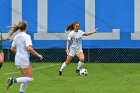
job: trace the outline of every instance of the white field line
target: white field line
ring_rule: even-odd
[[[40,70],[38,69],[43,69],[48,67],[52,67],[60,64],[55,64],[53,65],[44,66],[33,69],[33,71]],[[17,72],[13,72],[5,73],[2,75],[6,75],[13,74],[20,73],[18,70]]]

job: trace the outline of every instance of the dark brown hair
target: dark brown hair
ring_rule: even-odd
[[[72,31],[73,30],[75,25],[77,24],[81,24],[78,22],[73,22],[73,23],[67,26],[66,31]]]

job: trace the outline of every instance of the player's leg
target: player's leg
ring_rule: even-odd
[[[0,68],[1,70],[4,60],[4,54],[2,53],[0,53]]]
[[[80,69],[84,63],[85,58],[84,55],[83,50],[82,52],[78,52],[76,55],[79,59],[78,65],[76,71],[76,73],[79,73]]]
[[[32,74],[32,67],[30,66],[26,67],[28,68],[19,69],[21,70],[21,74],[25,77],[13,78],[15,79],[10,78],[8,79],[7,84],[7,89],[14,83],[21,83],[20,90],[20,92],[18,93],[24,93],[25,90],[27,86],[27,83],[33,81]]]
[[[26,90],[28,83],[21,83],[20,86],[20,92],[18,93],[24,93],[25,89]]]
[[[76,51],[74,49],[70,48],[69,53],[66,55],[68,55],[66,60],[62,65],[59,71],[59,74],[61,77],[62,73],[62,72],[66,67],[72,60],[76,53]]]
[[[22,75],[26,78],[21,79],[21,81],[25,81],[26,79],[26,82],[22,82],[20,86],[20,93],[24,93],[28,84],[28,82],[29,82],[33,81],[32,74],[32,67],[30,66],[26,69],[21,69],[21,71]],[[20,78],[19,77],[19,79],[20,79]],[[19,80],[18,79],[18,81],[19,81]]]
[[[28,66],[27,68],[20,69],[21,73],[24,77],[28,77],[32,78],[32,66]]]
[[[33,80],[32,75],[32,67],[31,66],[27,66],[29,67],[23,68],[20,69],[21,73],[23,76],[24,77],[15,78],[13,79],[13,83],[18,83],[31,82]]]
[[[71,61],[72,61],[73,57],[69,55],[68,55],[66,60],[62,65],[59,71],[59,74],[61,77],[62,73],[62,72]]]

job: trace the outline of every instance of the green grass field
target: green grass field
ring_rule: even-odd
[[[85,63],[83,67],[87,69],[88,71],[88,75],[86,76],[78,76],[75,72],[77,65],[78,64],[74,63],[69,64],[63,73],[63,75],[62,76],[58,76],[58,71],[61,65],[60,63],[32,63],[34,69],[33,74],[34,72],[34,81],[31,83],[29,83],[28,87],[25,93],[140,93],[140,88],[139,90],[140,82],[140,64],[111,64],[101,63],[103,64],[95,63]],[[14,65],[13,63],[5,63],[3,66],[2,70],[0,72],[0,93],[18,93],[19,91],[19,84],[14,84],[13,87],[12,85],[8,91],[6,91],[5,83],[7,78],[10,77],[20,77],[21,75],[17,72],[18,70]],[[10,73],[13,72],[15,73]]]

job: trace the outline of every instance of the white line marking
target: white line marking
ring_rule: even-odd
[[[33,71],[39,70],[40,69],[44,69],[45,68],[55,66],[60,64],[56,64],[52,65],[44,66],[33,69]],[[15,74],[20,73],[18,70],[17,72],[12,72],[2,74],[4,75]]]
[[[45,67],[50,67],[55,66],[60,64],[53,64],[55,65],[44,66],[37,68],[33,69],[33,71],[40,69],[47,68]]]

